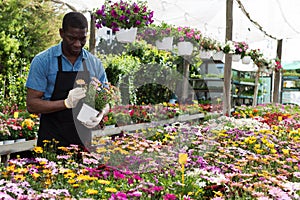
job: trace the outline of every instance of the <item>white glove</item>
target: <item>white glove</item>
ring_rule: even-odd
[[[84,126],[88,128],[93,128],[97,126],[101,121],[103,119],[103,115],[104,116],[108,113],[110,108],[109,104],[106,104],[106,105],[103,109],[101,113],[96,117],[91,117],[89,121],[86,121],[86,123],[84,123]]]
[[[76,107],[79,101],[86,96],[86,89],[78,87],[76,88],[75,88],[69,91],[69,93],[67,99],[64,100],[64,105],[65,103],[66,108],[72,108]]]

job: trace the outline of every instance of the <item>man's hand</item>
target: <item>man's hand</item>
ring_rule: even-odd
[[[67,99],[64,100],[64,105],[65,103],[66,108],[72,108],[76,107],[79,101],[86,96],[86,89],[78,87],[76,88],[75,88],[69,91],[69,93]]]
[[[85,123],[84,124],[85,127],[89,128],[93,128],[97,126],[101,121],[106,114],[107,116],[107,112],[108,113],[110,108],[109,104],[106,104],[106,105],[103,109],[101,113],[96,117],[91,117],[90,120]]]

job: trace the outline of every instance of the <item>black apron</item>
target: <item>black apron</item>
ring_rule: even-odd
[[[42,114],[40,120],[40,128],[39,126],[37,145],[43,147],[44,143],[42,142],[45,140],[51,141],[54,139],[59,142],[56,146],[70,146],[70,144],[74,144],[82,146],[90,145],[91,139],[91,135],[89,130],[85,127],[77,120],[77,116],[80,110],[82,105],[82,101],[80,101],[76,107],[72,109],[66,109],[59,111],[47,114]],[[83,71],[62,71],[62,58],[60,55],[58,58],[58,70],[55,83],[54,90],[51,97],[50,101],[61,100],[66,99],[70,90],[73,89],[78,79],[83,79],[86,84],[90,82],[89,70],[88,72],[84,59],[83,62]]]

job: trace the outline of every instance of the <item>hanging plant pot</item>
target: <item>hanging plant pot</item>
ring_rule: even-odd
[[[190,42],[178,42],[177,47],[178,45],[178,55],[191,55],[193,51],[193,44]]]
[[[172,50],[173,42],[173,37],[165,37],[160,41],[161,40],[156,40],[155,44],[158,49],[163,50]]]
[[[241,55],[239,54],[233,54],[232,57],[232,61],[237,62],[239,62],[241,58]]]
[[[220,51],[216,52],[213,56],[213,60],[223,60],[224,56],[224,52],[223,51]]]
[[[242,63],[245,64],[250,64],[251,60],[251,57],[249,56],[244,56],[242,59]]]
[[[125,29],[120,29],[120,30],[116,32],[116,37],[118,42],[125,43],[130,43],[134,42],[137,34],[137,27],[133,27],[135,28]]]
[[[204,50],[200,50],[200,58],[203,59],[210,59],[212,55],[211,51]]]

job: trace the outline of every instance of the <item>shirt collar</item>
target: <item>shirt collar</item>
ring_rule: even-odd
[[[55,56],[57,57],[62,55],[62,40],[60,43],[55,46],[54,56]],[[81,53],[80,57],[81,55],[83,59],[86,60],[87,58],[87,49],[86,51],[83,47]]]

